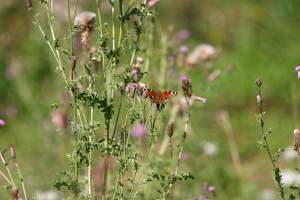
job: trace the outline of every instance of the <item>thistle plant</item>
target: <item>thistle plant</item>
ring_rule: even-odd
[[[10,145],[7,149],[1,149],[0,152],[0,159],[1,163],[5,169],[3,172],[1,168],[0,171],[0,175],[6,183],[5,187],[4,185],[3,187],[9,191],[10,191],[11,197],[12,200],[18,200],[24,198],[25,200],[29,199],[27,197],[27,193],[23,176],[17,160],[16,151],[14,146]],[[16,180],[15,175],[18,179]]]
[[[61,104],[54,104],[52,115],[56,124],[67,134],[71,134],[70,143],[72,150],[66,154],[66,159],[69,163],[68,167],[58,173],[54,188],[63,192],[65,198],[73,199],[172,199],[175,184],[194,178],[190,173],[184,171],[181,166],[186,140],[189,131],[191,114],[191,107],[194,100],[205,104],[206,98],[193,95],[191,78],[179,75],[186,74],[197,65],[202,64],[207,74],[207,80],[212,81],[208,76],[213,72],[210,67],[212,60],[217,54],[217,50],[208,45],[198,47],[189,55],[189,48],[183,43],[189,36],[189,32],[184,31],[174,38],[157,23],[155,7],[159,4],[159,0],[134,0],[130,1],[118,0],[109,0],[110,14],[102,13],[101,4],[102,0],[91,1],[94,5],[94,9],[87,11],[82,10],[79,1],[67,0],[65,9],[68,15],[67,23],[59,29],[59,20],[55,14],[54,0],[40,0],[38,4],[33,4],[31,0],[27,0],[28,11],[32,14],[33,23],[43,39],[52,59],[52,65],[57,66],[55,70],[62,80],[64,89],[68,93]],[[7,181],[15,196],[19,195],[18,188],[11,177],[8,167],[8,177],[1,172],[2,177]],[[26,199],[26,192],[24,183],[22,178],[21,183],[24,198]],[[22,177],[18,164],[15,164],[19,176]],[[5,165],[4,156],[0,157]],[[168,150],[171,154],[164,154]]]
[[[267,130],[266,131],[265,124],[265,117],[266,113],[263,109],[263,102],[261,89],[263,85],[262,81],[259,77],[256,81],[257,90],[258,89],[256,98],[258,106],[258,113],[256,116],[258,124],[259,124],[261,136],[261,141],[260,139],[259,144],[267,153],[268,157],[271,162],[275,181],[276,181],[280,195],[281,199],[285,200],[285,190],[284,190],[282,181],[281,172],[279,168],[276,163],[278,160],[280,156],[280,154],[282,150],[280,148],[277,152],[273,152],[269,144],[268,137],[272,132],[271,129]]]

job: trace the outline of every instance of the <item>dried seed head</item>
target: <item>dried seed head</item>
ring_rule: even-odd
[[[256,82],[257,87],[261,87],[263,84],[262,80],[259,78],[258,79],[257,77]]]
[[[96,19],[96,14],[94,12],[84,11],[83,11],[76,16],[74,21],[74,25],[80,27],[81,31],[88,31],[90,32],[95,27]]]
[[[10,158],[14,160],[16,159],[16,153],[14,145],[9,145],[9,150]]]
[[[192,95],[192,86],[191,82],[187,76],[183,75],[180,78],[180,79],[182,82],[182,88],[184,95],[185,96],[187,97],[191,97]]]
[[[144,62],[143,58],[141,57],[137,57],[135,61],[135,64],[139,66],[142,66]]]
[[[11,200],[19,200],[20,199],[19,196],[19,191],[17,187],[16,189],[15,185],[13,188],[12,186],[11,193]]]
[[[168,124],[167,129],[167,133],[170,138],[173,136],[174,130],[174,122],[173,124],[172,122]]]

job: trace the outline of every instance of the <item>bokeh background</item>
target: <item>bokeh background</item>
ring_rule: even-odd
[[[272,128],[273,131],[269,138],[272,149],[292,147],[292,132],[299,122],[298,113],[300,83],[293,67],[300,64],[300,33],[300,16],[299,12],[300,2],[295,0],[285,1],[266,0],[262,1],[212,0],[162,0],[156,8],[160,25],[165,31],[186,29],[192,34],[185,44],[191,49],[200,43],[208,43],[222,49],[221,54],[213,64],[214,68],[222,70],[231,65],[236,66],[234,71],[219,78],[203,91],[201,76],[196,73],[191,74],[194,92],[208,100],[204,106],[194,106],[192,113],[192,123],[193,133],[188,137],[185,152],[189,157],[184,162],[184,168],[191,171],[196,179],[184,184],[174,192],[182,193],[189,200],[201,194],[205,182],[215,186],[218,199],[275,199],[276,189],[272,176],[271,164],[265,152],[259,148],[257,142],[260,137],[255,117],[256,110],[256,92],[255,79],[259,76],[264,80],[263,91],[264,103],[267,114],[266,126]],[[0,8],[0,117],[8,124],[0,129],[0,147],[5,148],[10,144],[14,144],[17,150],[17,156],[22,168],[30,193],[51,190],[56,177],[56,173],[66,166],[65,154],[70,150],[70,137],[57,132],[51,116],[51,104],[61,101],[63,90],[63,82],[57,74],[45,43],[37,30],[32,24],[32,19],[25,6],[25,1],[1,1]],[[228,141],[224,130],[218,121],[220,110],[228,111],[230,124],[233,130],[241,162],[242,173],[238,174],[234,167],[231,157]],[[56,15],[60,21],[58,24],[63,30],[66,17],[66,2],[57,0]],[[297,157],[293,159],[280,158],[279,166],[283,169],[294,169],[299,163]],[[94,10],[94,1],[81,2],[81,10]],[[206,154],[205,147],[214,152]],[[0,190],[0,197],[5,194]]]

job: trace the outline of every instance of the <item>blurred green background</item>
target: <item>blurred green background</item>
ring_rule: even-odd
[[[192,112],[192,121],[193,133],[187,138],[186,152],[190,155],[188,160],[184,161],[184,168],[191,171],[196,179],[176,188],[174,192],[180,193],[188,199],[192,199],[200,195],[205,182],[214,185],[219,199],[261,199],[262,192],[270,189],[275,191],[276,187],[272,177],[271,164],[264,151],[259,149],[257,142],[260,137],[255,117],[256,109],[256,92],[255,79],[259,76],[264,80],[263,91],[264,102],[267,113],[266,127],[272,127],[273,132],[269,138],[272,149],[285,148],[292,145],[292,131],[298,124],[299,84],[293,67],[300,64],[300,33],[300,16],[299,12],[300,2],[296,0],[282,1],[276,0],[252,1],[222,0],[162,0],[156,8],[159,22],[166,30],[172,26],[174,30],[187,29],[192,33],[186,44],[190,49],[201,43],[208,43],[221,48],[223,52],[212,66],[217,69],[223,69],[233,64],[237,67],[232,73],[222,76],[211,84],[208,89],[203,90],[201,76],[192,72],[193,89],[195,93],[208,99],[206,106],[196,106]],[[10,144],[14,144],[17,150],[17,156],[22,168],[30,192],[50,190],[56,178],[55,174],[67,165],[63,155],[69,151],[69,136],[58,133],[52,122],[50,105],[61,100],[63,92],[61,79],[57,74],[45,43],[37,30],[32,24],[32,19],[23,1],[3,1],[0,7],[0,117],[8,124],[0,129],[0,147],[5,148]],[[229,147],[223,128],[217,123],[216,116],[221,109],[228,111],[240,155],[242,168],[242,179],[237,175],[231,160]],[[213,158],[202,153],[201,146],[202,142],[213,142],[217,144],[219,151]],[[67,2],[55,1],[62,5],[57,8],[57,17],[63,17],[67,14],[63,8]],[[82,3],[81,10],[94,9],[94,1]],[[291,164],[282,161],[278,164],[284,169],[295,167]],[[1,189],[0,196],[5,195]]]

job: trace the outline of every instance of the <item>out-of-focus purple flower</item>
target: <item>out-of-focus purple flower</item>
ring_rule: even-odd
[[[189,154],[185,152],[184,151],[181,155],[180,159],[183,160],[188,160],[189,158]]]
[[[131,133],[134,137],[139,138],[143,137],[145,134],[146,133],[144,125],[140,124],[137,124],[133,126]]]
[[[188,80],[188,76],[186,75],[181,75],[180,78],[181,81],[187,81]]]
[[[208,186],[207,188],[207,192],[210,193],[215,193],[215,187],[213,186]]]
[[[179,52],[182,54],[187,54],[188,50],[188,47],[184,45],[182,45],[181,47],[180,45]]]
[[[68,118],[67,114],[59,112],[60,111],[54,111],[51,113],[52,121],[56,127],[63,129],[66,129],[68,126]]]
[[[147,88],[145,83],[128,83],[126,86],[125,90],[128,94],[129,97],[132,97],[136,95],[140,96],[144,96],[145,94],[144,95],[144,90]]]
[[[150,0],[148,1],[148,5],[151,9],[153,7],[158,3],[159,3],[160,0]]]
[[[296,73],[297,71],[298,78],[300,81],[300,66],[296,66],[295,69]]]
[[[201,195],[196,199],[199,200],[206,200],[206,197],[202,195]]]
[[[181,30],[180,30],[176,36],[176,39],[180,42],[182,42],[186,40],[190,37],[190,32],[188,30],[184,29],[183,29]]]
[[[187,64],[190,66],[194,66],[198,64],[200,62],[206,62],[210,61],[218,56],[220,52],[220,49],[213,46],[209,44],[203,44],[199,45],[188,55],[187,60]]]
[[[0,119],[0,127],[2,127],[6,125],[6,122],[2,119]]]
[[[171,66],[175,63],[176,59],[176,56],[173,54],[172,54],[168,56],[167,59],[169,63]]]

